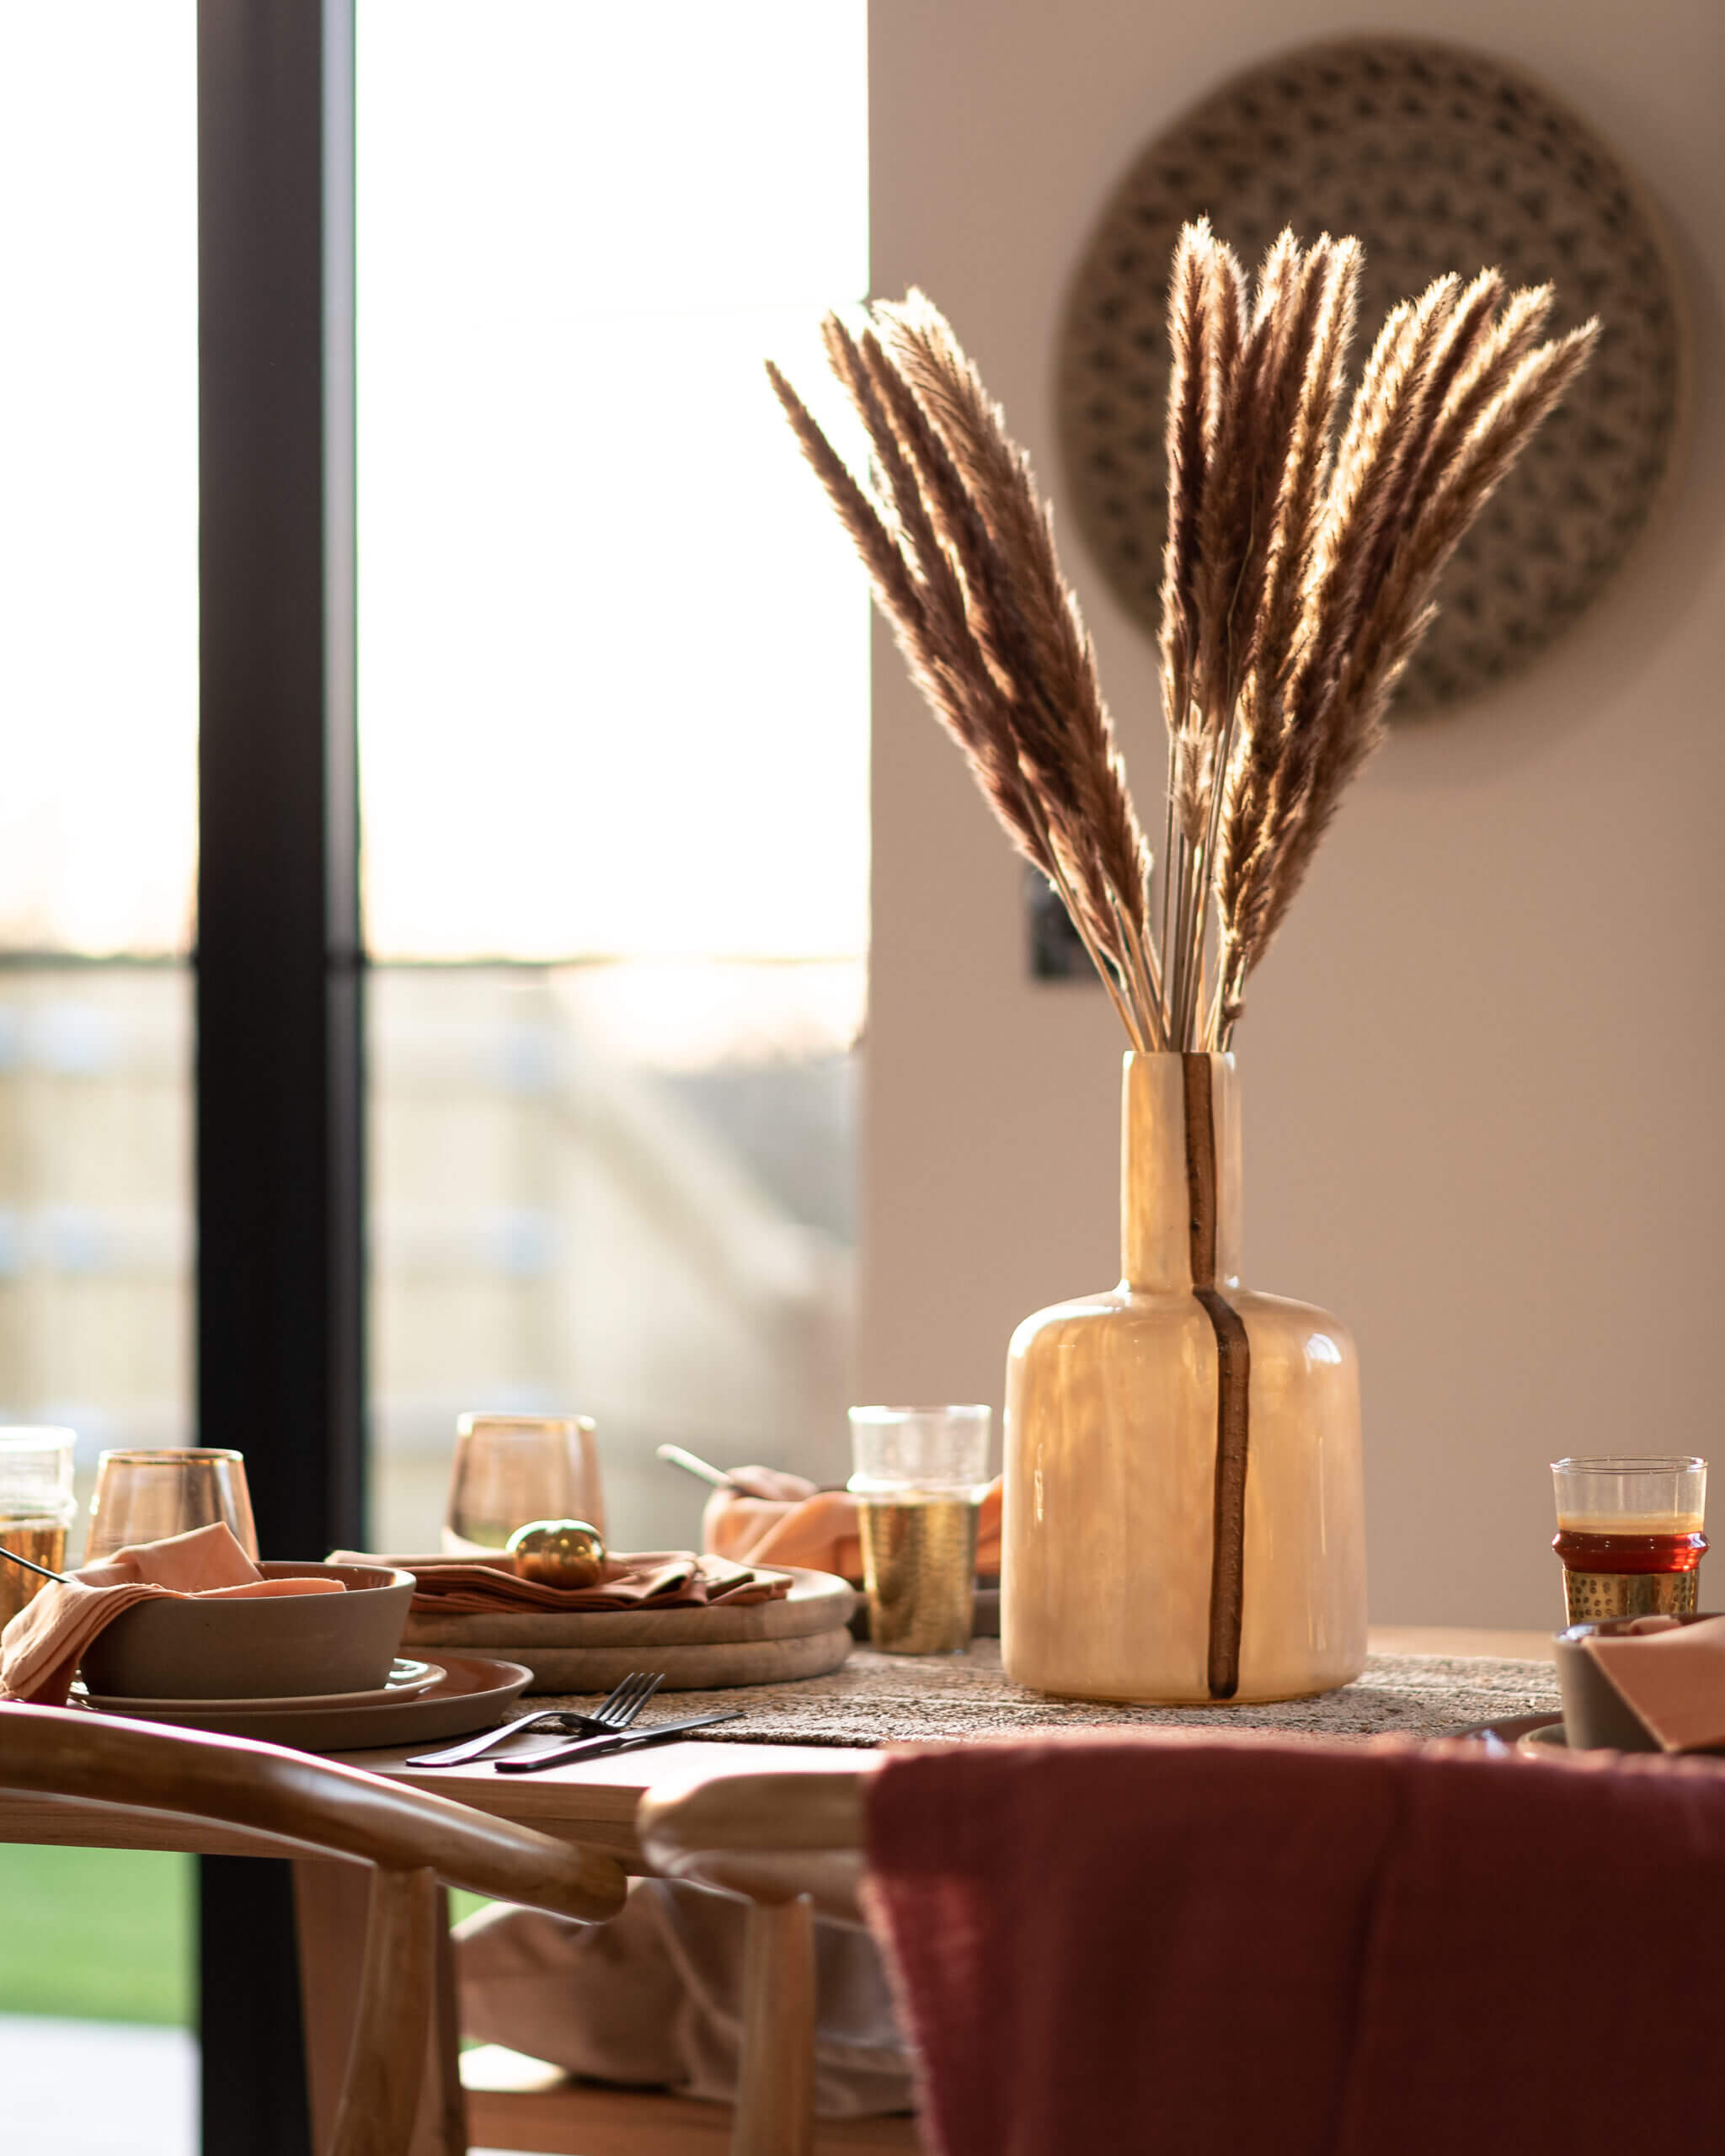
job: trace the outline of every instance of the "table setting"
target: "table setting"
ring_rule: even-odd
[[[1553,1636],[1549,1657],[1376,1652],[1347,1684],[1257,1705],[1075,1698],[1018,1682],[1003,1657],[985,1601],[1000,1551],[1001,1483],[987,1474],[991,1412],[977,1404],[852,1412],[853,1472],[846,1487],[821,1489],[778,1468],[718,1468],[680,1447],[670,1462],[713,1483],[700,1551],[611,1552],[593,1520],[513,1517],[560,1498],[604,1516],[596,1433],[589,1417],[462,1417],[441,1551],[394,1557],[338,1550],[323,1561],[259,1561],[242,1455],[224,1450],[103,1455],[83,1565],[62,1575],[40,1529],[0,1528],[0,1566],[20,1604],[0,1637],[0,1700],[19,1699],[328,1752],[391,1751],[404,1766],[519,1776],[698,1734],[705,1742],[849,1749],[1083,1728],[1226,1726],[1325,1738],[1476,1737],[1524,1760],[1604,1747],[1660,1755],[1725,1753],[1725,1621],[1696,1608],[1706,1467],[1699,1458],[1555,1461],[1557,1554],[1569,1624]],[[65,1535],[67,1433],[0,1433],[0,1478],[17,1518],[49,1516]]]

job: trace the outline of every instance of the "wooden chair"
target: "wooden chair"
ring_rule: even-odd
[[[743,2061],[735,2107],[601,2089],[561,2079],[548,2070],[537,2081],[511,2054],[484,2051],[462,2062],[470,2132],[474,2144],[558,2156],[909,2156],[921,2148],[914,2119],[896,2117],[816,2121],[813,2110],[814,1999],[814,1913],[859,1921],[863,1776],[820,1773],[726,1776],[676,1795],[644,1798],[637,1823],[655,1870],[746,1896],[750,1904],[745,1949]]]
[[[10,1704],[0,1711],[0,1791],[65,1798],[222,1824],[280,1842],[281,1855],[355,1860],[373,1866],[358,2009],[347,2069],[327,2156],[406,2156],[420,2100],[440,1956],[438,1923],[448,1884],[590,1924],[606,1921],[622,1906],[625,1877],[613,1859],[332,1761],[248,1741],[196,1734],[118,1718]]]

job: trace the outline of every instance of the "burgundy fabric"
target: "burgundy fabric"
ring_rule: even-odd
[[[939,2156],[1067,2156],[1077,2150],[1194,2156],[1471,2156],[1486,2150],[1610,2156],[1669,2139],[1706,2147],[1725,2113],[1725,1773],[1710,1765],[1598,1753],[1547,1763],[1493,1756],[1472,1742],[1330,1744],[1160,1731],[895,1753],[872,1782],[869,1903],[924,2068],[925,2136]]]

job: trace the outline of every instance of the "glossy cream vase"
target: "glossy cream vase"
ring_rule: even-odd
[[[1010,1345],[1006,1398],[1001,1632],[1005,1668],[1013,1680],[1055,1694],[1139,1702],[1265,1701],[1313,1694],[1352,1680],[1365,1664],[1365,1578],[1357,1355],[1348,1331],[1321,1310],[1240,1288],[1240,1114],[1233,1055],[1126,1054],[1123,1098],[1122,1279],[1117,1289],[1045,1310],[1021,1324]],[[1244,1473],[1218,1493],[1219,1380],[1228,1358],[1235,1374],[1227,1383]],[[1231,1506],[1238,1569],[1229,1583],[1224,1514]],[[1212,1580],[1219,1544],[1225,1569]]]

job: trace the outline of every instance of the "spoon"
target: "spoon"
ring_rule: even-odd
[[[676,1466],[713,1487],[769,1502],[787,1502],[749,1480],[724,1470],[677,1444],[663,1443],[656,1448],[656,1456],[664,1462]],[[843,1485],[817,1486],[817,1493],[828,1493],[845,1488]]]
[[[14,1551],[0,1543],[0,1556],[16,1565],[36,1573],[51,1581],[62,1584],[72,1584],[67,1575],[50,1569]]]
[[[662,1461],[678,1467],[713,1487],[753,1497],[766,1497],[766,1492],[717,1467],[681,1446],[671,1444],[662,1444],[656,1448],[656,1456]]]

